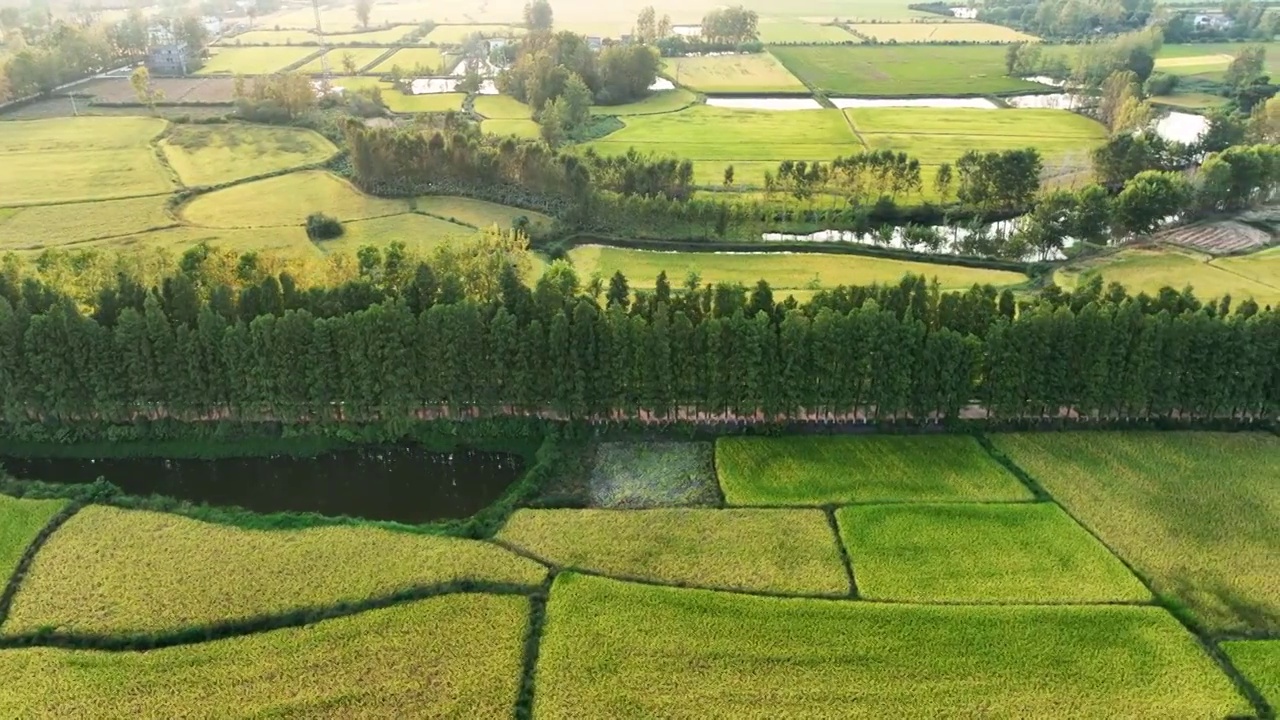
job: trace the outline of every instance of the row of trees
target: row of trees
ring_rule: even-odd
[[[750,293],[728,286],[695,291],[672,290],[663,278],[637,311],[624,292],[612,292],[605,308],[558,265],[531,291],[517,281],[504,282],[494,301],[445,297],[429,267],[422,265],[400,295],[326,318],[285,302],[260,303],[257,315],[232,314],[196,291],[177,302],[173,283],[118,308],[112,317],[85,316],[71,301],[46,288],[0,288],[0,410],[7,420],[93,418],[119,420],[152,412],[181,417],[226,416],[295,420],[332,415],[338,402],[347,418],[402,418],[427,405],[458,414],[474,408],[489,412],[550,411],[574,417],[685,411],[802,418],[861,410],[874,417],[956,415],[975,400],[998,418],[1037,417],[1067,408],[1088,417],[1273,416],[1280,406],[1280,315],[1248,305],[1231,314],[1229,302],[1202,307],[1191,296],[1170,291],[1159,302],[1182,309],[1151,312],[1157,300],[1127,298],[1121,289],[1075,298],[1057,293],[1015,312],[1011,301],[981,289],[944,295],[917,277],[895,288],[842,290],[808,306],[773,303],[767,284]],[[942,317],[979,325],[976,332],[949,327]],[[617,275],[610,286],[622,291],[627,281]],[[27,300],[28,291],[45,293],[37,304]]]
[[[979,21],[1008,26],[1050,39],[1081,39],[1097,34],[1115,34],[1145,27],[1155,8],[1155,0],[987,0],[978,11]]]

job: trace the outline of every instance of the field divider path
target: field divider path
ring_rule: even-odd
[[[0,598],[0,629],[7,619],[14,599],[21,586],[22,581],[29,571],[39,551],[54,533],[83,507],[84,503],[72,501],[52,517],[32,540],[26,548],[12,574],[7,580]]]
[[[244,618],[155,633],[108,634],[68,633],[38,631],[16,635],[0,635],[0,650],[33,647],[44,647],[73,650],[94,650],[112,652],[132,652],[198,644],[283,629],[302,627],[326,620],[341,618],[435,597],[463,594],[532,596],[542,587],[507,583],[458,581],[454,582],[412,586],[386,595],[355,601],[345,601],[330,605],[296,609],[283,613]]]
[[[861,134],[849,114],[849,113],[842,109],[839,112],[847,125],[855,137],[865,150],[871,148],[865,139]]]
[[[1027,484],[1038,496],[1043,495],[1043,500],[1057,504],[1069,518],[1098,542],[1130,572],[1148,591],[1154,600],[1143,605],[1154,605],[1162,608],[1177,620],[1192,636],[1206,654],[1231,681],[1238,691],[1256,709],[1258,718],[1275,718],[1274,710],[1254,684],[1236,668],[1228,656],[1218,645],[1220,638],[1194,618],[1188,610],[1156,590],[1148,576],[1140,571],[1067,507],[1057,500],[1031,475],[994,447],[985,433],[975,433],[975,438],[994,458]]]
[[[1214,263],[1219,258],[1211,258],[1205,262],[1205,264],[1219,271],[1224,272],[1251,282],[1257,283],[1266,287],[1271,288],[1276,290],[1280,290],[1280,286],[1273,285],[1263,280],[1243,274]]]
[[[552,570],[549,574],[540,590],[530,596],[530,616],[524,645],[522,661],[522,671],[516,703],[513,709],[516,720],[530,720],[533,716],[533,711],[536,689],[536,674],[542,639],[546,624],[546,610],[552,586],[559,571]]]
[[[376,66],[387,60],[401,48],[400,46],[393,46],[386,49],[387,50],[372,61],[364,65],[357,69],[357,75],[362,75],[370,72]]]
[[[859,592],[851,557],[847,547],[842,540],[837,519],[835,513],[837,506],[831,505],[823,509],[833,535],[848,579],[850,598],[859,599]]]

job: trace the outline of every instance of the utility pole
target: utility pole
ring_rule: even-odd
[[[322,33],[321,18],[321,14],[319,9],[318,0],[312,0],[317,35],[322,53],[320,59],[323,79],[327,84],[331,77],[331,73],[327,56],[329,48]]]

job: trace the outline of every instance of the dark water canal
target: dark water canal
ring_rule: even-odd
[[[216,506],[237,506],[263,513],[286,511],[341,515],[414,524],[436,520],[468,517],[495,501],[523,472],[523,457],[513,454],[464,450],[441,454],[410,446],[378,446],[343,450],[307,458],[284,456],[208,460],[145,458],[108,459],[0,457],[0,463],[8,474],[18,478],[60,483],[91,483],[101,476],[131,495],[163,495]]]

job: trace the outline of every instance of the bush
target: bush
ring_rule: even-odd
[[[342,236],[345,231],[341,223],[338,219],[319,213],[313,213],[307,217],[306,230],[308,238],[314,241],[334,239]]]
[[[1148,97],[1168,95],[1174,91],[1177,85],[1178,77],[1174,75],[1160,72],[1155,72],[1147,80],[1145,84],[1145,92]]]

